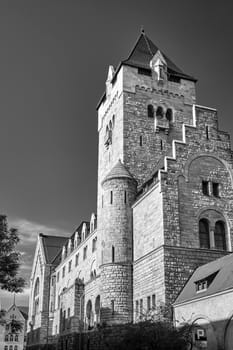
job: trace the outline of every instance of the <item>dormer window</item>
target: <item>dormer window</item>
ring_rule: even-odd
[[[158,50],[150,62],[150,65],[153,71],[156,73],[158,82],[159,81],[163,81],[166,80],[167,76],[167,64],[165,59],[160,51]]]
[[[202,279],[195,282],[196,287],[196,291],[197,293],[206,291],[215,278],[219,271],[217,271],[213,273],[205,278]]]

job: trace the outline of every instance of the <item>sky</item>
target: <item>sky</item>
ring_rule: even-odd
[[[96,105],[104,91],[109,64],[116,66],[120,60],[126,59],[139,35],[142,24],[148,37],[179,67],[186,73],[194,76],[198,79],[197,88],[197,103],[218,109],[220,129],[228,131],[233,138],[232,98],[233,56],[232,38],[233,32],[232,5],[230,1],[219,2],[198,0],[146,0],[142,1],[128,0],[113,1],[109,0],[0,0],[0,157],[1,161],[0,182],[0,213],[8,216],[9,225],[18,228],[21,240],[19,248],[22,253],[22,266],[20,272],[28,281],[38,233],[65,235],[70,235],[82,220],[89,220],[92,212],[96,212],[97,158],[98,141]],[[8,307],[14,297],[0,291],[0,301],[4,307]],[[28,285],[24,294],[16,297],[18,304],[26,304],[29,290]]]

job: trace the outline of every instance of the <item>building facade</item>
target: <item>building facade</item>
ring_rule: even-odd
[[[98,129],[99,137],[97,215],[93,214],[88,222],[83,222],[69,238],[61,237],[56,239],[43,235],[39,235],[31,278],[31,293],[29,315],[29,345],[49,342],[51,338],[85,331],[100,323],[109,325],[135,322],[151,308],[161,304],[171,305],[193,272],[197,267],[227,254],[232,251],[233,221],[232,153],[229,134],[218,129],[218,118],[216,109],[197,105],[195,90],[196,79],[184,73],[142,32],[128,58],[120,62],[117,68],[110,66],[107,79],[105,92],[98,104]]]
[[[26,349],[26,336],[27,332],[26,332],[28,312],[28,308],[21,306],[16,306],[15,302],[3,316],[3,321],[0,326],[0,349],[5,350],[22,350]],[[15,328],[15,323],[20,324],[21,328]]]
[[[203,349],[214,350],[222,349],[227,350],[231,350],[233,342],[233,308],[232,304],[233,298],[233,253],[201,266],[195,270],[193,274],[181,292],[174,304],[174,321],[177,326],[187,323],[192,324],[193,336],[193,350]]]

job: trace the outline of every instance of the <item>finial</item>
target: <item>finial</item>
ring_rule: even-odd
[[[141,34],[144,34],[145,33],[144,28],[143,24],[142,26],[141,24]]]

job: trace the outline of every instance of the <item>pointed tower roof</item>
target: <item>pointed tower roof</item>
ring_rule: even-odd
[[[145,30],[142,30],[140,35],[137,40],[130,54],[126,60],[122,61],[123,64],[135,67],[139,67],[143,68],[150,69],[150,62],[153,57],[159,50],[157,46],[148,38],[144,31]],[[189,80],[196,81],[196,79],[195,78],[191,76],[186,74],[179,68],[160,50],[165,59],[167,63],[168,72],[181,78],[187,79]]]
[[[136,42],[127,59],[120,61],[120,62],[115,71],[112,80],[113,81],[118,73],[122,65],[127,65],[133,67],[140,68],[151,69],[150,62],[154,55],[159,51],[160,51],[165,59],[167,64],[167,73],[178,78],[182,78],[188,80],[196,82],[197,79],[185,73],[172,62],[148,37],[142,29],[141,32]],[[102,96],[98,103],[96,108],[98,109],[103,100],[106,98],[106,91]]]
[[[124,164],[120,161],[120,158],[116,164],[107,175],[102,182],[102,184],[107,181],[116,178],[128,178],[132,180],[136,181],[130,173],[126,168]]]

